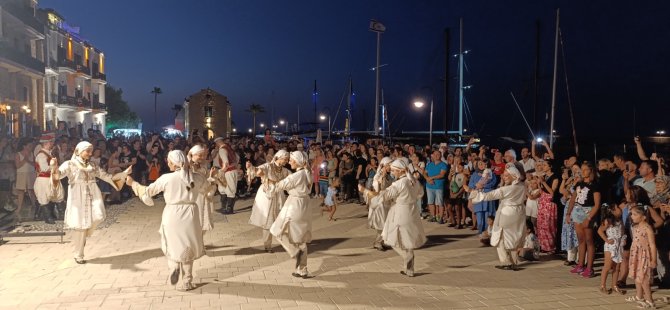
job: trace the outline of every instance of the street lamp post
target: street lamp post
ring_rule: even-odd
[[[328,140],[332,139],[331,138],[331,120],[329,112],[327,115],[320,114],[320,118],[322,121],[326,119],[327,117],[328,121]]]
[[[279,121],[280,125],[285,125],[285,134],[288,134],[288,122],[283,120],[281,120]]]
[[[433,118],[433,99],[431,98],[430,106],[430,110],[429,129],[429,143],[432,147],[432,138]],[[420,108],[422,108],[424,105],[425,104],[421,101],[415,101],[414,103],[415,107]]]

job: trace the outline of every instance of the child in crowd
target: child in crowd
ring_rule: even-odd
[[[629,259],[629,277],[635,280],[636,295],[626,298],[626,301],[633,302],[637,302],[640,308],[655,308],[651,290],[652,271],[657,265],[657,251],[654,233],[652,226],[650,225],[651,217],[648,210],[649,206],[639,204],[632,207],[630,215],[632,222],[632,242]]]
[[[623,260],[622,254],[623,250],[623,246],[626,241],[626,236],[624,232],[622,218],[622,211],[618,204],[602,204],[604,210],[602,222],[598,230],[598,235],[605,241],[604,248],[604,266],[601,273],[601,282],[600,293],[609,294],[613,291],[620,294],[626,294],[616,284],[619,272],[619,265]],[[612,270],[612,290],[608,289],[606,284],[608,275],[610,270]]]
[[[537,200],[541,194],[541,190],[539,186],[540,181],[530,173],[527,183],[528,188],[527,192],[526,209],[526,216],[527,220],[531,222],[534,228],[537,224],[538,206],[538,202]]]
[[[528,261],[535,261],[539,260],[540,251],[541,251],[539,243],[536,234],[535,236],[534,225],[531,221],[527,221],[526,230],[526,235],[523,248],[518,249],[518,253],[519,257]]]
[[[338,177],[334,177],[330,182],[330,184],[328,188],[327,193],[324,199],[324,207],[322,208],[322,212],[329,212],[329,221],[335,221],[334,215],[336,211],[337,207],[337,190],[341,184],[340,185],[340,180]]]
[[[489,215],[486,220],[488,225],[487,226],[487,230],[483,232],[480,236],[480,241],[483,245],[488,246],[490,246],[490,242],[492,231],[493,226],[495,218],[493,215]]]

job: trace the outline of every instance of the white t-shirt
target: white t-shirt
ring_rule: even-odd
[[[524,172],[528,172],[530,170],[534,170],[536,165],[536,164],[533,158],[528,158],[528,160],[524,161],[523,159],[521,160],[520,161],[523,166],[524,170]]]

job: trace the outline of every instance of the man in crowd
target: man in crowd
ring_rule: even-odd
[[[430,215],[429,222],[439,222],[443,225],[444,203],[444,180],[447,173],[447,167],[445,163],[441,161],[441,154],[439,150],[433,150],[431,154],[431,161],[426,165],[426,169],[424,171],[424,177],[426,180],[426,184],[427,202]]]

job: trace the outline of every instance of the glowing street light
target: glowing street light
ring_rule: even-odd
[[[232,131],[235,132],[237,131],[236,128],[233,128]]]
[[[431,98],[430,109],[430,113],[429,132],[429,144],[432,145],[432,135],[433,115],[433,101]],[[423,101],[419,100],[417,100],[413,103],[416,108],[421,108],[425,105]]]
[[[666,134],[666,131],[664,130],[660,130],[656,131],[656,134],[660,136],[662,136]]]
[[[252,133],[252,129],[250,127],[248,130],[249,133]]]
[[[265,127],[265,124],[264,123],[260,123],[260,127],[263,128]]]

